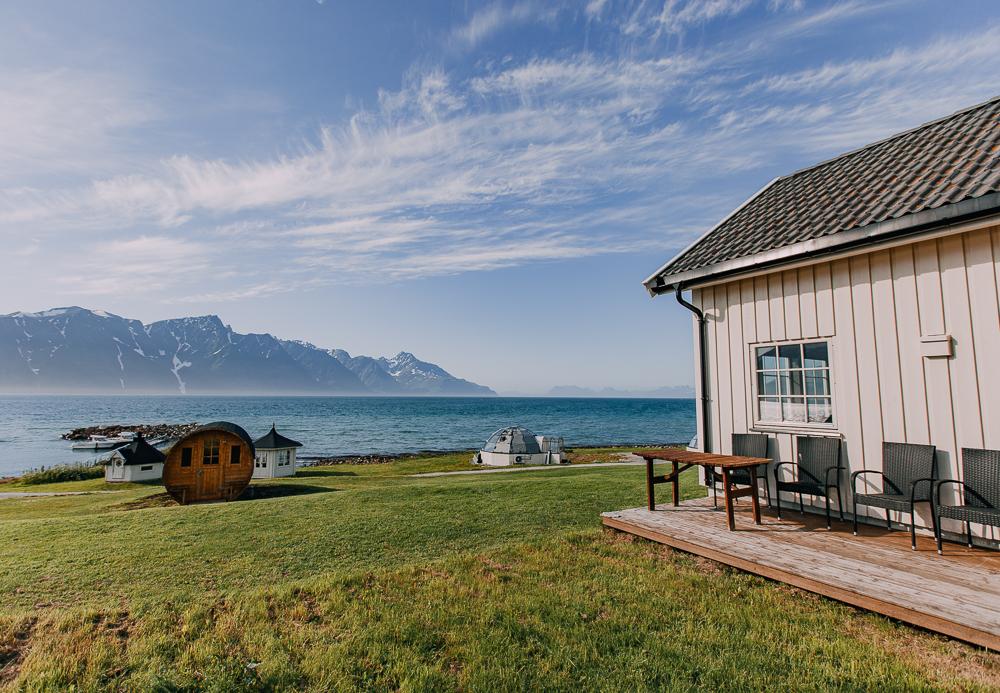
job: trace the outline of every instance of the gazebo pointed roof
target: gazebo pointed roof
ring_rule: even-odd
[[[276,449],[295,448],[302,447],[304,444],[286,437],[277,432],[273,423],[271,430],[265,435],[254,442],[255,449]]]

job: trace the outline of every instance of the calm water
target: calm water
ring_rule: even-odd
[[[0,396],[0,476],[17,474],[38,466],[93,459],[94,452],[73,452],[59,435],[77,427],[101,424],[173,423],[227,420],[243,426],[254,438],[265,434],[273,421],[283,433],[304,443],[300,456],[415,452],[425,450],[472,449],[482,444],[494,430],[513,423],[525,426],[537,434],[563,436],[567,445],[687,442],[695,432],[695,408],[693,400],[641,399],[317,397],[244,397]]]

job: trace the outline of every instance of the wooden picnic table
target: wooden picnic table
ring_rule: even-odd
[[[733,501],[738,497],[751,496],[753,517],[756,524],[761,524],[757,477],[757,466],[769,463],[771,459],[728,455],[723,455],[667,448],[636,450],[632,452],[646,461],[646,473],[648,504],[648,509],[652,511],[656,509],[654,487],[660,483],[673,483],[673,505],[678,506],[680,501],[679,484],[679,474],[694,466],[700,466],[712,469],[721,468],[724,490],[724,500],[729,530],[733,531],[735,527]],[[731,482],[730,472],[735,469],[749,469],[750,483],[748,487],[738,488]],[[656,459],[672,463],[672,472],[668,475],[655,476],[653,472],[653,464]]]

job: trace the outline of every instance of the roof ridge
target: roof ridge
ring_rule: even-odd
[[[776,178],[773,182],[777,182],[791,178],[807,172],[815,170],[840,160],[860,153],[941,123],[988,106],[1000,101],[1000,94],[987,100],[952,113],[921,124],[870,143],[784,175]]]

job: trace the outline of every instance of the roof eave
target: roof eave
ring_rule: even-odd
[[[828,254],[901,236],[925,232],[969,219],[1000,213],[1000,192],[993,192],[981,196],[891,219],[793,244],[779,248],[682,272],[663,275],[662,270],[642,282],[652,297],[672,291],[679,285],[686,286],[746,271],[752,268],[760,268],[780,265],[813,256]],[[667,268],[688,250],[684,250],[662,268]]]

